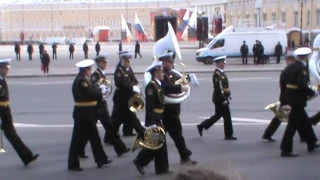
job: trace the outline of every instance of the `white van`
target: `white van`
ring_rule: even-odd
[[[213,64],[212,59],[221,56],[226,55],[229,57],[241,57],[240,49],[244,40],[249,48],[249,52],[248,56],[253,56],[252,48],[256,42],[256,39],[260,41],[264,48],[264,54],[268,56],[274,56],[275,47],[279,41],[283,48],[283,52],[284,54],[287,44],[287,35],[285,31],[268,30],[268,31],[244,32],[234,32],[233,26],[230,26],[223,31],[219,34],[205,47],[197,50],[196,55],[196,60],[205,64]]]
[[[79,37],[77,38],[72,38],[70,43],[72,43],[78,45],[82,45],[86,42],[86,38]]]
[[[55,43],[58,44],[69,44],[69,40],[70,41],[68,38],[64,37],[48,37],[42,42],[45,44],[46,44],[50,45]]]

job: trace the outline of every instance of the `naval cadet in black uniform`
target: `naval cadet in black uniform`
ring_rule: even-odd
[[[0,119],[1,117],[0,123],[0,127],[2,131],[3,131],[5,136],[13,147],[21,159],[25,166],[29,165],[31,162],[36,160],[39,156],[39,154],[33,154],[33,152],[26,146],[17,133],[13,123],[13,120],[9,103],[10,98],[9,97],[9,91],[7,83],[5,79],[9,71],[11,59],[2,59],[4,60],[0,60]]]
[[[268,141],[273,142],[276,140],[272,138],[272,137],[276,130],[277,130],[281,123],[281,121],[275,116],[271,121],[265,131],[262,137],[263,140],[267,140]],[[280,107],[287,104],[285,101],[284,95],[284,90],[286,89],[286,85],[283,80],[283,76],[288,68],[286,68],[281,72],[280,77],[279,83],[280,87],[280,95],[279,99],[280,103]],[[286,56],[286,62],[287,66],[288,66],[296,61],[293,52],[288,52],[288,53]],[[309,132],[312,133],[312,136],[315,142],[318,140],[311,126],[308,127],[311,127]],[[315,119],[316,114],[315,116],[311,117],[310,116],[310,120]],[[300,136],[302,141],[304,140],[300,134],[299,134]],[[299,132],[298,130],[298,134]]]
[[[228,56],[222,56],[214,59],[214,61],[217,67],[216,68],[213,74],[213,84],[214,90],[212,98],[212,100],[215,105],[215,115],[210,117],[211,118],[207,119],[197,126],[200,136],[202,136],[203,130],[203,129],[207,130],[223,116],[224,124],[225,140],[238,140],[236,139],[238,138],[233,136],[233,130],[230,110],[229,105],[231,98],[231,92],[230,92],[228,79],[225,73],[224,74],[225,61],[227,57]]]
[[[161,82],[163,79],[162,62],[159,62],[147,69],[147,72],[151,72],[152,77],[151,81],[147,85],[145,89],[146,99],[146,103],[145,126],[148,127],[152,127],[157,126],[164,127],[162,122],[163,118],[163,114],[165,106],[163,90],[161,84]],[[141,174],[145,174],[144,167],[147,166],[154,158],[155,164],[155,171],[157,175],[169,173],[169,165],[168,160],[167,145],[164,139],[164,145],[160,149],[156,150],[142,149],[139,153],[137,157],[133,161],[133,162],[137,169]]]
[[[164,112],[164,116],[163,121],[166,132],[168,132],[170,136],[173,140],[178,150],[181,160],[181,164],[190,164],[194,165],[198,162],[192,161],[190,157],[192,153],[186,146],[185,140],[183,136],[182,124],[179,117],[181,111],[181,107],[180,103],[176,104],[170,104],[166,103]],[[189,87],[185,85],[175,85],[175,81],[181,78],[176,75],[176,74],[172,72],[174,60],[174,52],[169,52],[159,56],[159,60],[163,62],[164,76],[163,80],[161,81],[161,85],[164,91],[164,95],[173,94],[179,94],[183,91],[187,91]]]
[[[114,75],[114,80],[116,88],[113,98],[114,105],[113,110],[111,117],[112,123],[116,132],[118,132],[120,127],[122,123],[127,123],[134,128],[137,133],[141,135],[144,131],[144,129],[135,113],[130,111],[128,104],[131,97],[136,93],[140,94],[140,90],[139,83],[130,67],[130,62],[132,58],[132,54],[127,51],[121,51],[119,57],[120,55],[121,60],[120,64],[117,66]],[[129,135],[128,133],[123,135]]]
[[[76,64],[77,67],[79,67],[79,72],[74,81],[72,87],[72,92],[75,103],[73,112],[74,124],[70,148],[69,154],[68,165],[68,169],[71,171],[80,171],[84,170],[80,167],[80,165],[78,157],[84,147],[83,145],[89,140],[90,142],[95,161],[97,164],[98,168],[104,168],[108,164],[112,162],[107,156],[103,149],[100,138],[96,123],[97,104],[102,98],[102,94],[106,92],[107,90],[105,86],[95,87],[90,80],[92,65],[94,64],[94,60],[84,60]]]
[[[295,157],[299,155],[292,152],[293,146],[293,138],[295,134],[296,130],[298,130],[303,138],[306,140],[309,153],[320,147],[319,145],[315,143],[309,130],[310,123],[306,112],[304,108],[306,107],[308,99],[320,93],[312,90],[309,86],[309,76],[308,69],[306,65],[309,56],[312,50],[308,48],[299,48],[294,52],[297,57],[297,61],[292,64],[288,66],[283,76],[283,80],[286,85],[286,88],[283,95],[287,104],[291,107],[291,111],[289,117],[287,126],[282,140],[280,149],[282,150],[281,155],[283,157]]]

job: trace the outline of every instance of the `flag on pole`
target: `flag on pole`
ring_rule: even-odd
[[[136,39],[139,41],[148,41],[147,38],[146,33],[141,23],[139,18],[138,17],[137,13],[135,13],[135,25]]]
[[[122,13],[121,16],[121,38],[122,40],[126,39],[129,43],[132,39],[132,36],[127,24],[127,23]],[[124,38],[123,35],[122,37],[123,33],[125,33]]]

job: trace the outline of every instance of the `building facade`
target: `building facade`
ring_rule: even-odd
[[[257,4],[258,0],[26,0],[29,2],[22,4],[6,4],[1,6],[0,15],[0,41],[6,41],[19,40],[22,31],[25,36],[25,40],[37,40],[48,37],[66,37],[70,39],[74,37],[85,37],[89,38],[95,26],[106,26],[110,27],[110,40],[120,39],[121,35],[121,15],[122,13],[127,22],[131,24],[130,30],[133,37],[135,33],[134,22],[134,16],[136,12],[146,32],[148,38],[152,37],[151,13],[163,8],[168,7],[175,9],[188,8],[192,11],[196,7],[200,11],[205,13],[209,20],[209,33],[214,29],[213,19],[217,17],[222,17],[224,28],[232,25],[238,28],[245,28],[250,29],[260,27],[272,26],[278,29],[283,29],[287,31],[290,40],[299,42],[300,38],[301,12],[301,7],[298,0],[261,0],[261,5]],[[302,7],[303,11],[302,16],[302,31],[305,36],[312,38],[319,32],[320,26],[320,3],[315,2],[318,0],[305,0]]]

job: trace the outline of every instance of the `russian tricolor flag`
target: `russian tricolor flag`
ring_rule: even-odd
[[[136,40],[142,42],[146,42],[148,41],[146,35],[145,31],[138,17],[137,13],[135,13],[135,28]]]
[[[127,23],[123,15],[121,13],[121,39],[124,41],[130,42],[132,40],[132,36],[127,24]]]

